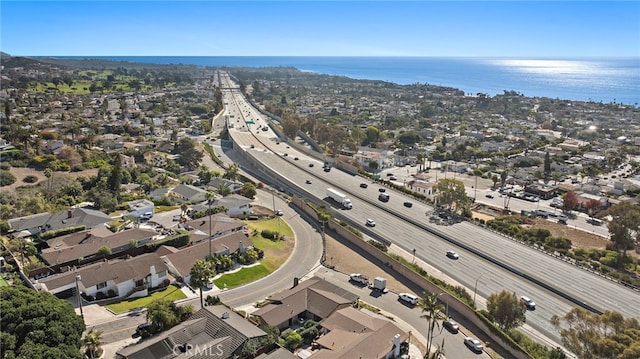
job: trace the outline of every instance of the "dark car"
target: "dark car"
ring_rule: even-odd
[[[312,180],[308,179],[306,180],[306,184],[312,184]]]
[[[412,202],[407,202],[409,201],[405,202],[404,201],[404,206],[410,208],[412,207]]]
[[[315,164],[311,163],[310,162],[309,167],[314,167],[314,165]]]
[[[360,188],[367,188],[368,186],[368,184],[366,183],[361,183],[360,186]]]
[[[448,258],[456,260],[459,259],[459,254],[452,250],[448,250],[446,253],[446,255]]]
[[[148,332],[150,328],[150,323],[146,322],[144,323],[142,323],[137,326],[135,333],[136,334],[140,336],[145,332]]]
[[[381,187],[380,189],[379,187],[379,192],[386,192],[386,189]]]
[[[493,194],[486,194],[485,197],[488,198],[493,199],[494,198]]]
[[[383,202],[388,202],[389,200],[389,195],[385,194],[386,193],[383,193],[379,194],[379,195],[378,199]]]
[[[448,320],[444,320],[442,326],[450,332],[454,334],[458,333],[459,331],[459,327],[458,323],[451,319],[446,319]]]

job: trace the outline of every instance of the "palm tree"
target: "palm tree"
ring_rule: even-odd
[[[431,348],[435,328],[439,326],[438,321],[445,318],[442,314],[444,307],[438,300],[438,295],[429,293],[425,291],[423,294],[423,298],[420,304],[420,306],[422,313],[421,318],[427,319],[428,323],[427,342],[428,340],[426,353],[429,355]]]
[[[92,359],[99,358],[102,354],[102,350],[101,346],[103,344],[101,336],[104,332],[92,328],[87,332],[82,340],[83,347],[85,347],[87,356]]]
[[[211,207],[214,197],[215,199],[215,194],[212,192],[208,191],[205,195],[208,204],[209,226],[209,260],[212,256],[211,240],[212,238],[212,218],[211,220],[212,212]]]
[[[224,197],[225,197],[231,194],[232,193],[231,189],[228,185],[224,183],[220,183],[218,187],[218,193]]]
[[[215,270],[211,264],[211,262],[206,260],[197,260],[191,269],[190,273],[190,277],[189,284],[193,287],[197,287],[199,288],[201,307],[202,309],[203,305],[202,286],[208,284],[210,278],[215,275]]]
[[[232,163],[226,170],[224,177],[230,180],[235,181],[236,181],[239,175],[240,166],[236,163]]]

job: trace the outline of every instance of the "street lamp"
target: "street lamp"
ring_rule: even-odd
[[[75,279],[76,289],[76,294],[78,299],[78,303],[80,310],[81,316],[83,319],[84,320],[82,304],[82,300],[79,289],[79,281],[81,281],[81,275],[76,275]]]
[[[475,280],[474,291],[473,303],[475,307],[476,299],[477,290],[477,286],[479,279],[487,272],[483,273]]]

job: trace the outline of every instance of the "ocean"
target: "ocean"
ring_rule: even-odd
[[[421,83],[457,88],[468,94],[484,93],[492,96],[507,91],[515,91],[529,97],[545,97],[566,100],[589,101],[608,103],[613,102],[637,106],[640,102],[640,58],[592,58],[570,59],[516,59],[494,58],[392,57],[226,57],[159,56],[69,56],[57,58],[92,58],[143,63],[166,64],[189,64],[202,66],[291,67],[320,74],[339,75],[357,79],[382,80],[403,85]]]

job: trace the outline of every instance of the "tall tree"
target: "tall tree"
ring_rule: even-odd
[[[203,153],[197,150],[195,142],[189,137],[183,137],[175,146],[173,152],[175,154],[179,154],[180,156],[177,160],[179,164],[190,170],[198,169],[199,164],[203,157]]]
[[[148,306],[146,314],[147,320],[151,324],[153,332],[158,332],[172,327],[178,323],[180,319],[176,314],[174,310],[175,304],[169,300],[164,298],[152,301]]]
[[[81,359],[81,337],[85,327],[83,319],[75,313],[74,309],[68,301],[59,299],[49,293],[35,291],[21,286],[0,288],[0,308],[2,308],[2,319],[0,323],[0,357],[9,358],[58,359],[58,358]]]
[[[600,315],[576,306],[562,317],[555,315],[551,317],[551,323],[560,334],[564,347],[582,359],[603,359],[640,358],[640,324],[637,318],[624,318],[620,313],[613,311],[606,311]]]
[[[431,352],[432,342],[434,337],[434,333],[435,329],[439,326],[439,321],[445,318],[442,313],[444,306],[438,300],[438,295],[429,293],[425,291],[423,293],[423,297],[420,303],[420,308],[422,313],[421,318],[426,319],[428,324],[427,341],[427,348],[426,352],[427,354]]]
[[[462,213],[469,209],[471,202],[466,193],[464,185],[461,181],[450,179],[440,179],[434,188],[438,199],[438,205],[446,207],[449,211],[455,207],[455,211]]]
[[[550,156],[549,152],[546,152],[544,159],[544,167],[545,177],[549,177],[548,176],[551,171],[551,163]]]
[[[203,305],[202,287],[208,284],[210,279],[215,275],[215,270],[212,266],[210,261],[202,260],[197,260],[191,269],[190,274],[190,279],[189,284],[193,287],[199,288],[201,307],[202,309]]]
[[[618,268],[623,268],[627,251],[640,243],[640,204],[634,204],[628,201],[625,201],[609,209],[603,211],[602,215],[612,217],[608,224],[608,228],[611,235],[611,239],[614,243],[618,253],[617,258],[617,262]]]
[[[571,211],[577,207],[579,201],[576,194],[572,191],[568,191],[564,196],[563,201],[563,209],[566,211]]]
[[[237,163],[233,163],[227,168],[223,177],[228,179],[232,181],[236,181],[239,176],[239,172],[240,168],[238,164]]]
[[[491,294],[487,299],[487,310],[497,324],[504,329],[510,329],[521,325],[526,322],[526,307],[520,302],[515,293],[504,290],[500,292]]]
[[[116,199],[119,198],[120,189],[121,189],[123,175],[122,172],[122,162],[119,153],[115,153],[112,158],[111,163],[111,169],[107,183],[107,189],[113,194]]]

